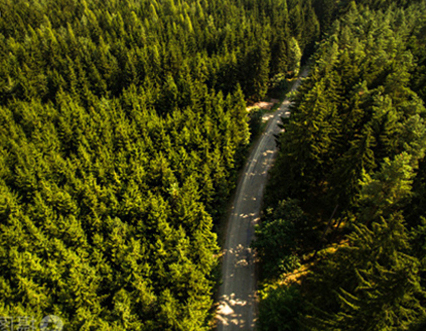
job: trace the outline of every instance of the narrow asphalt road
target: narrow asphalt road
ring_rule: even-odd
[[[219,304],[217,312],[217,331],[244,331],[254,330],[257,313],[257,299],[256,295],[257,281],[253,252],[250,248],[250,244],[254,236],[254,227],[259,221],[260,212],[264,189],[267,179],[267,174],[272,164],[277,152],[274,135],[280,132],[278,125],[281,121],[281,117],[289,116],[288,107],[290,102],[286,99],[275,113],[269,115],[269,122],[264,132],[258,140],[249,157],[238,185],[227,227],[225,244],[223,249],[222,284],[219,289]],[[300,84],[300,78],[293,85],[292,90],[297,88]]]

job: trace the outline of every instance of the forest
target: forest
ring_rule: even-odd
[[[426,311],[426,215],[424,209],[426,198],[426,108],[426,4],[420,0],[177,0],[4,0],[0,2],[0,316],[31,316],[38,321],[48,314],[60,316],[66,330],[202,331],[211,329],[219,250],[216,228],[223,217],[255,131],[246,104],[265,99],[269,92],[297,76],[302,64],[310,64],[310,73],[293,100],[292,115],[283,125],[286,131],[276,138],[280,149],[265,198],[264,215],[253,245],[261,262],[262,275],[259,330],[424,330]]]
[[[209,330],[212,317],[213,292],[217,282],[218,244],[215,228],[222,217],[250,142],[250,116],[246,110],[246,103],[261,100],[271,88],[298,74],[302,58],[312,53],[323,28],[331,23],[331,15],[318,19],[323,0],[217,0],[111,0],[3,0],[0,4],[0,317],[32,316],[37,322],[49,314],[60,316],[67,330]]]
[[[293,98],[291,117],[282,124],[285,130],[277,139],[280,149],[266,193],[263,221],[256,231],[257,239],[253,244],[262,262],[262,274],[259,330],[291,330],[380,331],[401,330],[418,331],[426,329],[426,161],[424,157],[426,148],[426,3],[422,1],[351,1],[333,12],[334,21],[322,37],[311,60],[310,74]]]

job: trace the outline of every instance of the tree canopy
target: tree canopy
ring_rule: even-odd
[[[213,226],[223,214],[225,204],[235,184],[237,170],[244,160],[250,136],[245,102],[263,99],[274,76],[291,76],[297,73],[303,53],[310,53],[322,30],[312,0],[219,0],[149,0],[104,1],[94,0],[5,0],[0,3],[0,267],[0,316],[34,316],[37,321],[47,314],[59,315],[68,330],[207,330],[213,301],[218,245]]]
[[[281,290],[272,292],[271,300],[280,301],[290,309],[293,301],[301,308],[288,323],[298,323],[292,330],[414,330],[423,324],[426,315],[425,252],[424,202],[425,192],[426,108],[423,90],[426,14],[426,4],[419,1],[341,1],[334,15],[335,21],[325,35],[312,59],[309,77],[305,80],[293,100],[291,117],[284,124],[284,131],[278,139],[280,151],[272,173],[266,199],[266,216],[257,230],[257,240],[253,246],[257,248],[264,267],[277,253],[265,253],[276,237],[282,238],[278,265],[290,257],[297,261],[290,270],[276,270],[272,275],[264,271],[265,283],[274,282]],[[305,221],[297,222],[292,214],[281,216],[282,205],[294,201]],[[273,319],[268,323],[269,316],[261,309],[262,330],[275,330]],[[300,275],[295,282],[285,281],[293,271]],[[268,291],[264,296],[264,307],[270,306]],[[303,225],[302,231],[294,231],[294,224]]]

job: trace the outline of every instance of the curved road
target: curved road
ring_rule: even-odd
[[[257,312],[257,300],[256,296],[257,280],[253,253],[249,247],[254,235],[254,226],[258,224],[264,188],[267,180],[267,173],[272,164],[277,152],[274,135],[280,132],[278,125],[281,121],[281,117],[289,116],[288,107],[290,103],[287,98],[275,113],[269,115],[269,122],[264,132],[258,140],[251,153],[245,166],[243,174],[238,184],[237,189],[227,227],[222,268],[222,284],[219,289],[219,306],[217,312],[217,331],[254,330]],[[300,78],[293,84],[292,91],[300,85]]]

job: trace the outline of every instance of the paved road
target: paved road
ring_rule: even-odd
[[[217,331],[254,330],[257,312],[257,305],[256,290],[257,280],[253,253],[249,247],[254,235],[254,227],[258,223],[263,193],[267,178],[267,174],[276,154],[276,147],[274,135],[280,132],[279,124],[282,116],[289,116],[288,107],[290,102],[286,99],[275,113],[269,114],[270,118],[267,127],[255,145],[246,163],[242,177],[239,181],[226,232],[222,270],[222,284],[219,290],[219,305],[217,313]],[[300,79],[293,84],[293,90],[299,86]]]

